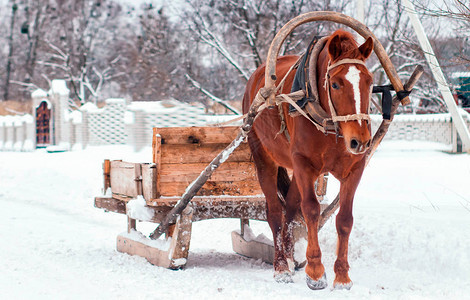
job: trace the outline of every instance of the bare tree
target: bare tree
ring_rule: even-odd
[[[348,1],[334,1],[318,2],[298,0],[286,1],[242,0],[223,1],[219,0],[203,1],[187,0],[188,9],[181,14],[181,18],[190,33],[189,37],[196,43],[199,59],[208,62],[213,69],[217,69],[217,76],[213,76],[213,72],[198,74],[190,73],[190,77],[218,97],[228,99],[241,98],[243,88],[251,73],[262,64],[272,40],[279,29],[291,19],[304,12],[315,10],[342,10],[347,6]],[[281,54],[294,53],[299,55],[314,36],[327,33],[338,26],[330,23],[319,23],[314,25],[301,27],[288,37]]]
[[[11,67],[12,63],[12,58],[14,46],[13,42],[14,32],[14,28],[18,7],[14,0],[12,6],[12,10],[10,24],[10,33],[8,41],[9,47],[7,59],[6,70],[6,75],[4,87],[4,93],[3,98],[4,100],[8,100],[10,95],[9,93],[10,85]]]

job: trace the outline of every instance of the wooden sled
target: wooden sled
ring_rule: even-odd
[[[273,242],[246,238],[246,232],[249,228],[249,220],[266,221],[265,200],[259,185],[248,145],[244,143],[217,169],[166,234],[164,239],[156,242],[140,234],[136,228],[136,220],[156,223],[160,223],[177,202],[188,186],[223,148],[236,137],[239,127],[181,127],[177,128],[154,128],[153,141],[153,163],[135,163],[105,160],[103,165],[104,173],[104,189],[108,196],[95,197],[95,207],[109,211],[128,215],[128,232],[117,236],[117,250],[124,253],[145,257],[152,264],[172,269],[182,268],[186,265],[190,243],[192,222],[217,218],[241,218],[241,230],[232,232],[232,243],[234,251],[244,256],[262,260],[272,264],[274,253]],[[135,204],[136,198],[140,199],[141,209],[149,213],[143,217],[133,215],[131,201]],[[326,176],[317,185],[317,192],[321,200],[326,191]],[[297,239],[306,238],[305,226],[299,221]],[[157,242],[164,246],[154,246]]]

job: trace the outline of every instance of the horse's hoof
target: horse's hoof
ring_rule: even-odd
[[[351,289],[353,285],[352,281],[351,281],[347,283],[337,283],[335,282],[333,286],[335,288],[333,289],[340,290],[349,290]]]
[[[275,281],[279,283],[293,283],[292,273],[285,271],[287,272],[277,273],[274,276]]]
[[[326,273],[324,273],[322,277],[318,280],[316,280],[316,281],[312,279],[307,275],[306,276],[306,282],[308,287],[313,290],[319,290],[324,289],[326,288],[328,284],[327,283]]]

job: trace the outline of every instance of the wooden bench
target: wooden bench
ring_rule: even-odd
[[[117,237],[117,249],[121,252],[145,257],[152,264],[175,269],[184,267],[189,252],[192,222],[202,220],[217,218],[241,218],[241,232],[232,232],[233,249],[238,253],[272,263],[274,250],[272,244],[255,241],[245,241],[244,230],[249,223],[248,219],[266,221],[265,199],[260,188],[250,150],[247,143],[243,143],[213,174],[194,198],[166,235],[166,241],[155,242],[140,235],[136,230],[136,219],[157,223],[161,222],[190,184],[219,152],[223,150],[237,135],[239,127],[175,127],[171,128],[153,128],[153,163],[135,163],[105,160],[103,165],[104,175],[104,191],[108,191],[106,196],[95,197],[95,206],[109,211],[128,215],[128,232]],[[129,203],[137,198],[141,199],[142,209],[149,211],[151,216],[143,218],[133,215]],[[318,188],[319,194],[324,194],[326,185],[325,179]],[[301,225],[298,232],[305,231]]]

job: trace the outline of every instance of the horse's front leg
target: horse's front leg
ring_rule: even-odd
[[[296,179],[294,175],[290,184],[286,198],[286,202],[285,217],[284,225],[282,230],[283,240],[284,247],[289,268],[293,273],[296,268],[303,266],[304,261],[296,261],[294,255],[295,241],[295,235],[301,235],[305,233],[302,221],[298,217],[298,213],[300,213],[300,194],[298,189]]]
[[[294,173],[301,196],[301,208],[308,232],[308,243],[306,256],[307,260],[307,264],[305,269],[307,285],[314,290],[326,288],[327,284],[325,272],[325,269],[321,261],[322,255],[318,240],[318,227],[320,212],[320,205],[316,197],[314,189],[314,181],[318,178],[319,174],[312,165],[311,162],[298,156],[294,163]]]
[[[341,181],[340,192],[340,208],[336,218],[336,227],[338,236],[337,255],[337,259],[334,266],[335,275],[334,288],[344,289],[350,289],[352,286],[352,282],[348,274],[349,269],[348,256],[348,243],[353,224],[353,220],[352,209],[354,196],[363,172],[364,167],[363,165],[355,169],[350,173],[348,177]]]

